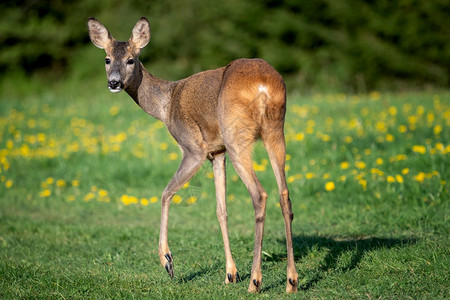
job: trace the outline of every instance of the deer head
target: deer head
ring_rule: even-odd
[[[114,39],[104,25],[94,18],[90,18],[88,21],[89,36],[93,44],[99,48],[104,49],[106,53],[105,64],[106,73],[108,81],[108,87],[111,92],[118,93],[123,89],[127,89],[134,81],[138,79],[140,66],[139,56],[141,49],[147,45],[150,40],[150,26],[148,20],[143,16],[136,24],[132,30],[132,34],[129,40],[125,42],[121,42]]]

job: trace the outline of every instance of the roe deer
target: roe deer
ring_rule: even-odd
[[[173,279],[174,273],[174,260],[168,245],[168,227],[169,205],[174,194],[193,177],[206,159],[212,161],[216,193],[217,207],[216,211],[222,233],[226,262],[226,283],[239,281],[239,276],[230,249],[227,226],[225,152],[227,152],[234,167],[250,194],[255,212],[255,234],[254,255],[248,292],[259,292],[262,285],[261,256],[267,194],[258,180],[252,165],[252,145],[258,138],[262,140],[268,153],[278,186],[281,208],[284,219],[287,251],[287,275],[286,292],[297,292],[298,276],[295,266],[292,241],[291,225],[293,217],[285,175],[285,153],[284,124],[286,105],[286,91],[284,82],[280,74],[270,65],[262,59],[238,59],[223,67],[198,73],[187,78],[175,82],[161,80],[148,73],[139,60],[140,50],[150,42],[150,24],[144,16],[136,24],[128,41],[122,42],[115,40],[104,26],[93,17],[88,20],[89,36],[94,45],[106,51],[106,71],[109,90],[114,93],[125,90],[144,111],[163,122],[182,150],[182,162],[162,194],[159,251],[160,262]]]

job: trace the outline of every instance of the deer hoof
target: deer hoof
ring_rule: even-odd
[[[298,288],[298,281],[294,279],[290,278],[289,277],[288,282],[286,288],[286,292],[289,293],[296,293]]]
[[[253,279],[250,284],[248,291],[254,293],[259,293],[260,291],[260,290],[262,283],[261,281],[254,279]]]
[[[166,258],[168,262],[165,264],[165,268],[171,278],[175,277],[174,276],[173,256],[170,254],[165,254],[165,258]]]
[[[227,283],[235,282],[233,283],[235,283],[240,281],[240,277],[238,272],[234,273],[236,274],[227,273],[227,279],[229,279],[225,282]]]

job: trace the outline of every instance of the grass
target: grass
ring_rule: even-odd
[[[224,285],[225,273],[222,240],[216,216],[212,167],[207,163],[173,201],[170,214],[169,243],[175,258],[175,277],[172,281],[158,262],[157,247],[159,230],[160,194],[176,169],[180,160],[180,152],[162,124],[139,110],[125,94],[112,96],[105,90],[98,91],[88,88],[68,97],[63,90],[18,98],[4,96],[0,101],[0,293],[2,299],[27,298],[292,298],[284,294],[286,265],[283,223],[277,200],[276,184],[262,145],[255,147],[254,166],[269,195],[263,250],[263,289],[260,295],[247,295],[252,259],[254,218],[250,198],[232,167],[228,166],[228,204],[230,239],[235,260],[243,281],[232,285]],[[450,244],[448,219],[449,213],[450,92],[440,91],[436,93],[371,94],[354,96],[332,95],[290,96],[286,124],[288,178],[295,217],[293,226],[296,263],[301,279],[297,298],[446,298],[449,293]]]

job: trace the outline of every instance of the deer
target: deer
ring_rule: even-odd
[[[233,283],[241,280],[232,255],[228,234],[228,221],[226,197],[226,152],[232,165],[248,190],[254,207],[255,229],[253,259],[248,292],[261,292],[262,282],[261,259],[267,195],[253,169],[252,156],[253,144],[261,139],[267,152],[276,180],[279,193],[279,202],[284,220],[287,254],[287,269],[286,292],[291,293],[298,292],[298,274],[296,270],[293,249],[291,225],[294,217],[285,175],[286,146],[284,135],[284,127],[286,108],[286,87],[282,77],[268,62],[258,58],[249,59],[241,58],[233,61],[224,67],[200,72],[178,81],[165,81],[154,76],[147,71],[139,59],[141,51],[150,41],[151,34],[149,21],[143,16],[136,23],[128,41],[124,42],[115,40],[104,25],[94,18],[88,18],[89,37],[93,44],[106,52],[105,65],[109,92],[116,93],[124,90],[135,102],[146,113],[163,122],[181,150],[182,158],[180,165],[161,195],[161,214],[158,252],[161,265],[165,268],[171,278],[174,278],[174,258],[168,246],[168,228],[169,208],[172,198],[196,173],[207,159],[212,163],[216,198],[216,212],[223,240],[226,265],[225,283]]]

